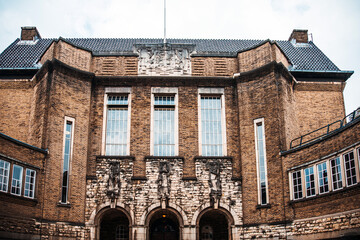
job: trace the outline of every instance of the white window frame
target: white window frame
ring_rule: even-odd
[[[24,168],[22,166],[15,164],[13,164],[12,173],[11,182],[11,186],[10,193],[14,195],[21,196],[22,194],[22,190],[23,176],[23,172]],[[19,186],[20,192],[21,193],[17,194],[12,192],[12,188],[14,187],[13,183],[14,179],[14,169],[15,167],[19,167],[21,168],[20,179],[16,179],[16,182],[17,180],[20,184]]]
[[[353,150],[349,151],[348,151],[344,153],[342,153],[343,162],[344,166],[344,170],[345,182],[346,186],[349,187],[357,184],[358,182],[358,170],[356,162],[356,152],[355,154]],[[348,154],[351,154],[349,153],[353,153],[353,157],[354,157],[353,159],[354,163],[355,175],[356,182],[353,182],[355,183],[349,185],[347,179],[348,181],[347,171],[345,162],[345,158],[344,156]]]
[[[128,110],[127,129],[126,154],[124,155],[130,155],[130,141],[131,121],[131,101],[132,91],[131,87],[106,87],[105,89],[104,100],[103,119],[102,140],[102,155],[106,155],[106,139],[107,121],[108,103],[107,105],[108,100],[108,96],[115,95],[127,95],[128,97]]]
[[[335,156],[335,157],[328,160],[329,161],[329,165],[331,172],[331,190],[333,191],[337,191],[344,188],[344,172],[341,156]],[[339,187],[336,189],[334,189],[333,183],[334,185],[334,180],[333,178],[334,174],[331,163],[332,160],[337,160],[335,159],[339,159],[340,172],[341,176],[341,185],[342,185],[339,189]],[[338,185],[338,180],[337,183]]]
[[[324,194],[325,194],[331,191],[330,184],[329,168],[327,163],[328,161],[329,160],[325,161],[324,161],[317,164],[315,166],[317,174],[317,181],[318,187],[317,185],[318,193],[319,195]],[[319,170],[319,166],[325,164],[326,168],[327,176],[327,180],[328,190],[323,192],[320,192],[320,183]],[[326,185],[322,186],[325,188],[324,186]]]
[[[292,200],[298,200],[304,198],[304,186],[303,182],[304,180],[303,175],[303,171],[302,169],[294,171],[290,172],[289,173],[290,189],[291,196],[290,194],[291,201]],[[301,188],[301,192],[300,190],[302,196],[297,198],[295,198],[294,185],[294,181],[293,174],[297,172],[300,172],[300,180],[301,180],[300,184]]]
[[[3,192],[8,192],[9,187],[9,183],[10,167],[11,166],[10,162],[8,162],[4,160],[0,159],[0,161],[4,163],[4,168],[2,168],[2,170],[4,174],[2,176],[2,180],[0,187],[1,185],[0,191]],[[2,190],[2,189],[5,184],[6,188],[5,190]],[[6,174],[7,172],[7,176]]]
[[[317,187],[316,185],[317,180],[316,169],[315,165],[311,165],[304,169],[304,189],[306,198],[312,197],[317,195],[317,189],[316,191]],[[314,183],[314,187],[315,193],[312,195],[308,195],[306,184],[306,175],[305,170],[311,168],[313,169],[314,181],[313,179]],[[311,182],[311,179],[310,180]]]
[[[175,105],[174,112],[174,137],[175,143],[174,156],[178,156],[179,154],[179,136],[178,115],[178,88],[176,87],[152,87],[151,90],[151,111],[150,132],[150,155],[154,157],[154,126],[155,96],[174,96],[174,101]]]
[[[227,142],[226,125],[225,96],[225,92],[224,88],[198,88],[198,121],[199,143],[199,155],[203,157],[202,150],[202,128],[201,119],[202,121],[201,114],[201,96],[204,95],[210,96],[212,95],[216,96],[220,96],[221,100],[221,120],[222,142],[222,156],[227,156]]]
[[[258,197],[258,204],[261,205],[265,205],[269,204],[268,182],[267,166],[266,147],[266,142],[265,125],[264,118],[254,119],[254,126],[255,146],[256,157],[257,173],[257,177]],[[260,170],[260,158],[259,154],[260,152],[259,148],[258,143],[259,138],[257,129],[259,125],[260,126],[262,127],[263,137],[262,135],[263,140],[264,164],[265,179],[266,197],[266,203],[262,203],[261,191]]]
[[[25,180],[24,184],[25,182],[24,189],[24,197],[31,198],[33,199],[35,196],[36,180],[36,171],[32,169],[26,168],[25,171]],[[33,183],[29,182],[29,188],[32,184],[33,185],[33,189],[31,190],[32,189],[27,189],[26,187],[27,181],[26,183],[26,178],[28,175],[27,176],[27,171],[34,172],[34,181]],[[28,191],[28,196],[26,195],[26,191]],[[30,178],[32,177],[30,176],[29,176]]]
[[[70,189],[70,178],[72,170],[71,171],[72,166],[72,162],[74,143],[75,121],[75,119],[71,117],[65,116],[64,120],[63,137],[63,142],[62,161],[61,173],[60,192],[60,203],[64,204],[68,204],[69,203]],[[65,151],[66,135],[66,130],[67,122],[71,122],[71,130],[70,149],[68,165],[67,187],[66,197],[66,201],[64,202],[62,198],[63,192],[63,184],[64,162]]]

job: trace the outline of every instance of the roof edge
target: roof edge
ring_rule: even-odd
[[[0,132],[0,137],[16,144],[20,146],[26,147],[27,148],[44,154],[47,155],[49,151],[47,150],[49,149],[45,149],[39,148],[37,147],[21,141],[17,139],[11,137],[7,135]]]

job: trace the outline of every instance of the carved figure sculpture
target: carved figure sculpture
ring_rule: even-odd
[[[207,167],[209,170],[209,181],[208,179],[210,190],[210,197],[211,203],[214,207],[216,209],[218,208],[220,197],[221,199],[222,192],[220,176],[221,164],[218,160],[216,160],[207,163]]]
[[[170,182],[171,184],[170,175],[170,166],[169,162],[160,162],[159,167],[159,176],[157,181],[158,185],[158,190],[162,204],[162,208],[165,208],[166,202],[169,197],[170,193]]]
[[[119,196],[120,192],[121,185],[120,178],[120,166],[119,162],[110,162],[109,165],[110,166],[108,172],[108,174],[106,178],[107,182],[107,194],[111,200],[113,200],[117,197]]]

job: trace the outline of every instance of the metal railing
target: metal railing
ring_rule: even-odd
[[[360,116],[360,107],[354,111],[346,116],[341,120],[338,120],[306,134],[294,139],[290,142],[290,149],[293,148],[298,147],[305,144],[321,138],[345,126]]]

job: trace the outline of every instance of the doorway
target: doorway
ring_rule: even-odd
[[[201,217],[199,223],[199,239],[202,240],[226,240],[230,239],[229,230],[229,225],[228,220],[224,213],[218,210],[212,210],[205,212]]]
[[[129,224],[129,220],[127,216],[121,211],[116,209],[109,209],[103,216],[100,223],[100,240],[106,240],[110,239],[121,240],[129,240],[130,233]]]
[[[152,240],[180,240],[179,222],[176,216],[173,212],[166,210],[159,210],[153,214],[149,223],[149,239]]]

